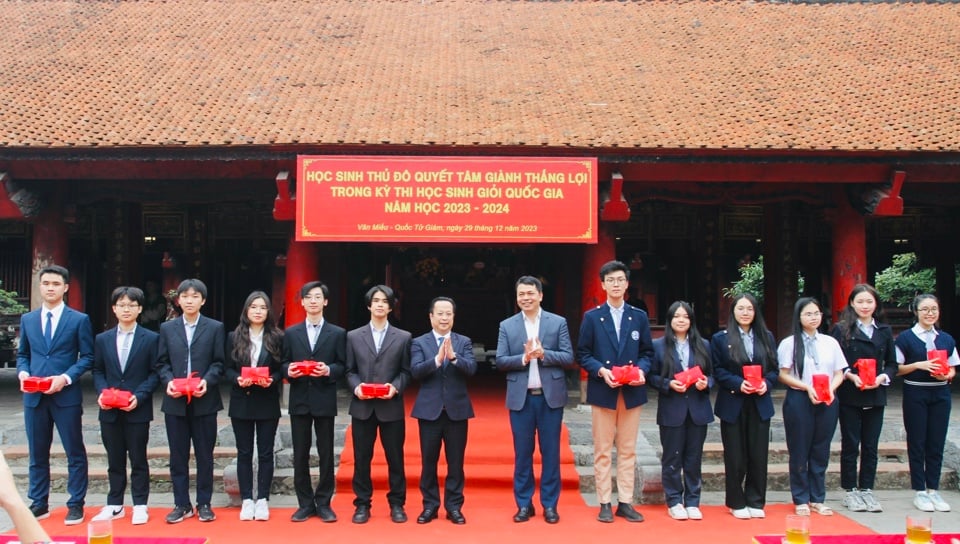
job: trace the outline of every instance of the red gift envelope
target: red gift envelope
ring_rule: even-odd
[[[134,396],[131,392],[115,388],[108,388],[103,390],[102,395],[101,393],[103,406],[115,408],[124,408],[130,405],[131,400]]]
[[[618,383],[623,384],[627,384],[636,381],[640,379],[640,368],[633,365],[623,365],[621,366],[615,366],[611,368],[614,380]]]
[[[686,386],[689,387],[695,384],[696,382],[705,377],[700,367],[698,366],[694,366],[674,375],[674,379],[681,382]]]
[[[40,393],[45,392],[50,389],[53,379],[50,377],[37,377],[31,376],[23,379],[23,388],[25,392],[32,393]]]
[[[936,360],[939,366],[937,371],[932,372],[932,374],[945,375],[949,373],[948,354],[947,350],[929,350],[927,354],[928,360]]]
[[[192,397],[199,387],[201,379],[197,372],[193,372],[189,377],[183,378],[174,378],[172,382],[175,390],[187,397],[187,402],[191,403]]]
[[[815,374],[812,376],[814,389],[818,399],[828,404],[832,403],[832,397],[830,387],[831,376],[827,374]]]
[[[877,373],[876,372],[876,359],[865,358],[863,359],[858,359],[854,365],[857,368],[858,374],[862,382],[861,390],[866,386],[871,386],[876,384]]]
[[[743,371],[743,377],[753,388],[757,389],[761,387],[763,382],[762,365],[745,365],[742,367]]]
[[[317,366],[319,366],[317,362],[313,361],[300,361],[298,362],[292,362],[289,367],[292,369],[297,370],[303,374],[310,375]]]
[[[268,379],[270,376],[269,367],[241,367],[241,377],[245,379],[250,379],[256,381],[260,379]]]
[[[360,389],[362,394],[369,397],[375,397],[382,398],[389,394],[390,390],[389,384],[369,384],[365,383],[360,385]]]

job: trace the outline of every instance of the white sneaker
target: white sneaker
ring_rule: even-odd
[[[703,516],[702,512],[699,507],[693,506],[689,506],[691,507],[686,507],[686,511],[687,515],[690,520],[702,520]]]
[[[867,511],[867,506],[864,499],[859,491],[855,488],[847,492],[842,502],[842,503],[847,509],[853,512],[860,512]]]
[[[731,514],[738,519],[750,519],[751,517],[750,510],[745,507],[738,509],[730,509]]]
[[[937,490],[927,490],[927,496],[936,511],[941,512],[949,512],[951,509],[950,505],[940,496]]]
[[[239,517],[240,521],[247,521],[254,520],[255,510],[255,502],[251,499],[244,499],[242,502],[241,511]]]
[[[867,490],[860,490],[860,496],[865,505],[868,512],[882,512],[883,508],[878,501],[874,496],[871,490],[867,489]]]
[[[120,519],[124,517],[125,513],[124,507],[121,505],[107,505],[101,509],[99,513],[91,519],[99,521]]]
[[[270,515],[268,502],[267,499],[262,498],[257,500],[255,506],[254,519],[260,521],[265,521],[269,520]]]
[[[678,503],[668,508],[668,513],[670,517],[676,520],[687,520],[689,516],[686,510],[682,504]]]
[[[747,509],[751,518],[765,518],[765,513],[763,509],[754,508],[748,507]]]
[[[139,525],[146,524],[149,520],[148,507],[145,505],[134,505],[133,510],[131,521],[132,525]]]
[[[926,491],[917,491],[916,495],[913,501],[914,506],[919,510],[926,512],[934,512],[935,508],[933,503],[928,495]]]

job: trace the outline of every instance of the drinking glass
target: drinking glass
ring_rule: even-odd
[[[906,517],[906,544],[928,544],[932,542],[932,517],[924,514],[908,514]]]
[[[91,520],[88,524],[88,544],[113,544],[112,526],[112,520],[108,519],[102,520]]]
[[[810,544],[810,516],[792,515],[786,515],[786,525],[784,542],[787,544]]]

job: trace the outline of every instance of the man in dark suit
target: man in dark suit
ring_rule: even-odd
[[[543,289],[540,280],[531,276],[522,276],[515,284],[518,305],[521,311],[500,323],[496,359],[497,368],[506,372],[507,387],[506,404],[509,412],[515,452],[514,493],[518,510],[513,518],[515,522],[525,522],[535,515],[532,499],[534,491],[533,456],[535,443],[539,442],[542,464],[540,499],[546,523],[559,522],[557,507],[561,487],[560,476],[560,440],[564,407],[567,401],[566,375],[564,368],[574,364],[573,351],[566,320],[561,316],[542,310]]]
[[[283,346],[283,367],[290,384],[288,411],[290,415],[293,448],[294,484],[299,506],[291,519],[295,522],[303,522],[316,513],[324,522],[335,522],[337,518],[330,505],[335,488],[334,469],[334,421],[337,414],[337,381],[345,372],[346,330],[324,320],[323,312],[328,302],[329,291],[326,285],[318,281],[311,281],[301,288],[301,303],[306,312],[306,320],[290,327],[285,332]],[[319,478],[316,488],[312,488],[309,464],[312,432],[316,432],[316,446],[319,462]],[[290,363],[315,360],[318,364],[310,374],[305,374]]]
[[[352,419],[351,428],[355,461],[355,470],[352,483],[355,496],[355,512],[352,519],[353,523],[365,523],[369,520],[371,500],[373,490],[370,471],[374,445],[378,431],[388,465],[390,491],[387,495],[392,522],[401,523],[408,521],[404,508],[406,496],[406,483],[403,454],[405,435],[405,418],[402,394],[410,380],[410,355],[411,333],[388,324],[388,317],[396,301],[393,289],[383,285],[377,285],[368,290],[364,299],[372,317],[369,323],[347,333],[346,355],[347,359],[346,376],[354,396],[349,409]],[[381,398],[365,394],[364,385],[385,385],[388,391]]]
[[[66,306],[63,298],[69,287],[69,271],[61,266],[53,265],[44,268],[39,272],[40,292],[43,301],[41,307],[22,316],[17,364],[18,377],[23,391],[25,428],[27,435],[30,459],[28,496],[32,501],[30,510],[38,520],[49,517],[50,464],[49,459],[53,430],[56,426],[67,456],[68,468],[68,512],[65,518],[65,525],[81,524],[84,519],[83,509],[88,483],[88,463],[82,435],[82,396],[80,387],[73,384],[92,366],[94,337],[89,317]],[[51,377],[52,383],[45,392],[26,392],[24,382],[27,377]]]
[[[423,525],[437,518],[440,501],[437,467],[442,444],[448,469],[445,483],[444,504],[447,519],[456,524],[464,524],[466,520],[462,513],[464,480],[464,459],[468,430],[468,419],[475,416],[467,391],[467,378],[475,374],[477,367],[470,338],[453,332],[455,302],[447,297],[437,297],[431,303],[429,316],[432,327],[431,331],[413,340],[411,347],[411,374],[422,382],[411,415],[418,419],[422,462],[420,489],[423,499],[423,509],[416,522]]]
[[[129,454],[131,468],[131,491],[133,506],[132,523],[136,525],[148,523],[147,501],[149,496],[150,484],[147,450],[150,423],[153,418],[153,392],[160,380],[154,369],[157,359],[159,334],[137,325],[137,319],[143,309],[145,298],[143,291],[135,287],[122,286],[115,289],[111,296],[111,303],[119,325],[98,335],[95,340],[93,371],[94,385],[98,392],[99,416],[102,441],[107,453],[109,489],[106,506],[93,519],[118,519],[125,515],[123,500],[127,482],[126,459]],[[133,394],[128,405],[122,407],[104,406],[103,391],[112,387]]]
[[[170,452],[170,470],[173,486],[175,506],[165,519],[169,523],[177,523],[194,515],[189,496],[189,459],[192,440],[197,469],[197,515],[200,521],[207,522],[217,519],[210,505],[213,489],[213,452],[217,436],[217,414],[224,406],[217,386],[223,373],[225,334],[223,323],[201,315],[200,311],[207,297],[207,288],[200,279],[185,279],[177,288],[177,301],[183,312],[182,316],[161,324],[158,357],[158,373],[166,391],[161,407],[165,415],[165,422]],[[188,377],[195,374],[200,380],[196,392],[186,395],[175,387],[173,379]]]
[[[586,401],[592,406],[592,424],[594,447],[594,465],[597,494],[601,507],[597,520],[607,523],[613,522],[611,466],[614,442],[617,449],[616,475],[617,479],[618,506],[615,515],[631,522],[643,522],[643,516],[633,508],[635,480],[635,445],[639,427],[641,406],[647,401],[645,378],[651,367],[653,351],[648,319],[645,312],[626,303],[624,297],[629,285],[629,269],[621,261],[609,261],[602,266],[599,273],[602,289],[608,294],[606,303],[585,313],[579,333],[577,356],[588,376]],[[614,377],[612,367],[631,365],[639,368],[639,378],[622,386]]]

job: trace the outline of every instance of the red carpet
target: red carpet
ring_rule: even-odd
[[[239,508],[216,508],[217,521],[204,524],[193,518],[175,526],[162,522],[168,508],[151,508],[152,519],[147,525],[132,526],[127,518],[115,522],[115,535],[165,537],[206,536],[211,544],[239,542],[304,541],[320,538],[360,544],[415,541],[419,544],[479,543],[528,544],[534,539],[546,537],[561,538],[565,542],[591,542],[597,539],[636,539],[640,534],[645,541],[673,542],[678,539],[725,544],[748,544],[754,535],[783,533],[784,515],[792,513],[792,506],[784,504],[768,505],[766,520],[735,521],[723,506],[703,506],[705,520],[678,522],[669,518],[663,505],[639,506],[647,521],[641,524],[630,524],[618,518],[614,524],[602,524],[595,520],[597,508],[586,506],[577,490],[578,480],[565,430],[562,452],[564,488],[558,509],[562,519],[558,525],[547,525],[541,516],[538,494],[534,498],[538,516],[529,522],[516,525],[512,520],[515,507],[512,491],[513,452],[507,411],[505,407],[502,375],[477,379],[483,385],[472,388],[471,393],[477,415],[470,423],[467,457],[464,513],[468,524],[456,526],[442,518],[426,525],[416,525],[415,518],[422,508],[418,486],[419,458],[416,420],[408,419],[405,454],[408,483],[407,511],[410,521],[404,525],[391,523],[386,502],[386,465],[378,443],[374,463],[374,495],[371,520],[365,526],[350,523],[353,496],[350,487],[353,464],[349,433],[337,477],[337,493],[332,505],[340,519],[337,523],[325,524],[318,519],[303,523],[289,522],[293,509],[273,508],[270,522],[239,522]],[[872,533],[868,529],[840,515],[829,518],[813,516],[813,534],[837,534]],[[43,524],[52,535],[79,535],[85,533],[85,525],[66,527],[62,523],[67,509],[58,507]],[[411,405],[414,391],[409,391],[406,400]],[[98,509],[90,507],[86,514],[93,515]]]

